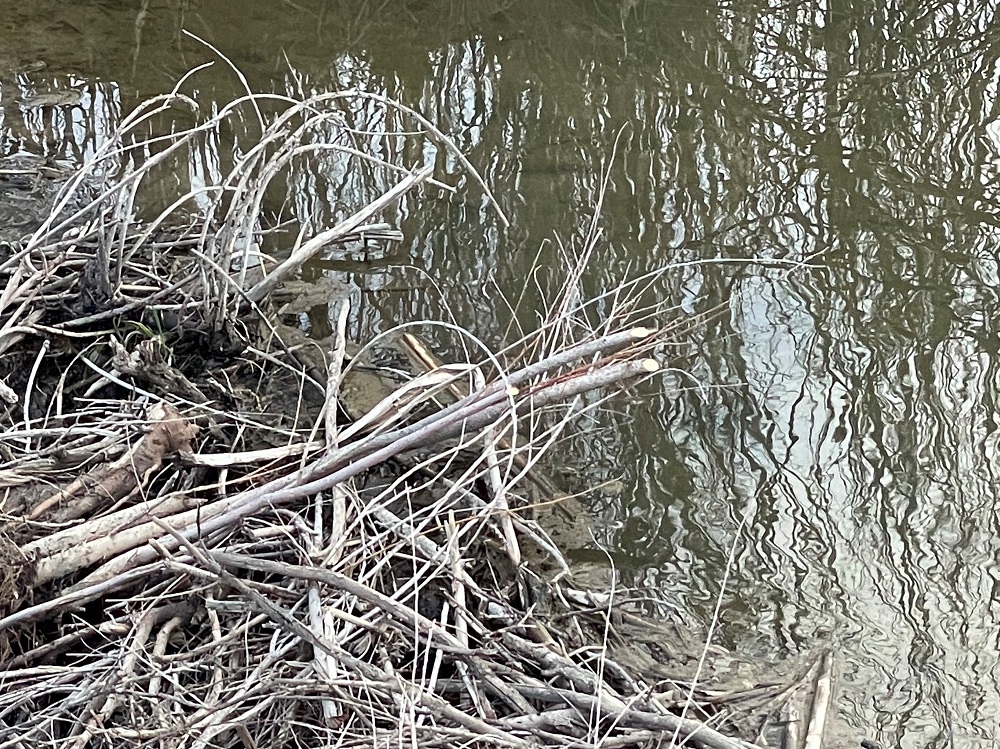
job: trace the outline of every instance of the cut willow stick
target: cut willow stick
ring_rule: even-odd
[[[129,569],[116,576],[95,584],[68,591],[59,596],[14,612],[0,619],[0,632],[19,624],[37,620],[73,606],[79,606],[102,597],[122,588],[152,577],[159,565],[152,564]]]
[[[185,465],[213,468],[226,468],[263,463],[268,463],[315,452],[324,447],[324,442],[317,440],[302,442],[277,447],[246,451],[208,454],[181,451],[178,455]]]
[[[353,232],[373,216],[397,200],[409,191],[430,178],[433,172],[433,167],[426,167],[418,172],[407,176],[379,197],[332,228],[320,233],[293,251],[291,255],[246,293],[246,298],[253,303],[260,303],[273,292],[285,277],[299,269],[306,262],[331,243],[342,239]]]
[[[451,593],[455,603],[454,624],[455,636],[461,646],[468,649],[470,645],[468,633],[468,621],[469,613],[467,607],[466,586],[462,583],[465,576],[464,562],[461,556],[460,538],[454,511],[449,510],[446,526],[447,536],[447,550],[452,576]],[[487,699],[482,695],[469,672],[468,664],[459,660],[456,664],[460,677],[473,704],[482,712],[483,706],[489,704]]]
[[[828,650],[823,657],[816,680],[814,694],[808,727],[803,744],[804,749],[822,749],[823,737],[832,696],[832,653]]]
[[[303,471],[276,479],[258,488],[171,516],[159,516],[185,538],[197,538],[230,526],[265,507],[288,503],[330,488],[403,452],[484,429],[507,414],[514,414],[554,402],[567,400],[579,394],[657,371],[660,365],[653,358],[610,363],[580,372],[561,375],[559,381],[538,385],[527,393],[512,394],[494,385],[485,389],[491,395],[473,394],[443,412],[426,417],[412,426],[363,440],[334,451]],[[39,558],[35,571],[36,582],[40,583],[66,576],[105,560],[110,560],[70,590],[92,585],[120,574],[129,568],[156,560],[156,551],[145,544],[162,535],[156,523],[142,523],[110,536],[90,537],[87,542]],[[527,370],[536,371],[537,364],[511,375],[508,381],[524,382]],[[564,360],[562,354],[550,359]],[[621,336],[608,336],[617,342]]]
[[[782,708],[781,717],[784,724],[784,730],[781,749],[804,749],[801,744],[801,729],[802,715],[798,705],[798,697],[793,693]]]

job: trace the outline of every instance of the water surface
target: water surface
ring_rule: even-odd
[[[568,248],[586,234],[598,200],[601,169],[612,171],[599,222],[605,234],[585,283],[596,294],[626,277],[681,261],[768,259],[785,263],[689,264],[654,289],[686,315],[724,301],[729,312],[712,323],[685,367],[695,380],[666,380],[641,407],[623,399],[568,448],[567,484],[579,489],[620,477],[619,492],[593,492],[588,505],[601,522],[602,538],[626,580],[659,589],[705,620],[713,609],[731,548],[738,551],[724,599],[720,637],[733,648],[774,657],[832,645],[840,667],[838,710],[851,741],[867,736],[897,747],[993,747],[1000,722],[997,486],[998,296],[998,28],[995,2],[568,2],[244,2],[239,4],[182,2],[39,2],[0,9],[3,154],[28,152],[69,163],[86,157],[138,98],[167,90],[188,68],[216,57],[180,31],[186,28],[223,50],[257,90],[308,92],[354,86],[400,99],[435,121],[482,170],[512,223],[509,230],[443,152],[392,154],[407,166],[434,160],[460,189],[426,207],[403,206],[396,217],[407,240],[383,256],[325,270],[354,285],[359,336],[417,317],[447,314],[494,341],[503,330],[482,302],[485,287],[516,297],[541,243],[559,236]],[[354,199],[349,183],[290,181],[285,199],[300,222],[326,223]],[[232,73],[219,64],[193,81],[203,106],[240,91]],[[79,91],[76,107],[31,107],[30,96],[41,91]],[[354,112],[357,124],[392,129],[384,109],[374,105]]]

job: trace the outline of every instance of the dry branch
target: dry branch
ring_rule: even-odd
[[[58,511],[52,513],[52,519],[58,523],[85,517],[102,504],[111,505],[123,499],[147,483],[151,475],[162,467],[164,460],[180,452],[191,452],[191,442],[197,434],[197,427],[185,420],[174,406],[160,402],[151,409],[148,416],[149,430],[129,452],[112,463],[101,466],[76,480],[43,500],[28,513],[27,518],[33,520],[43,517],[58,505]]]

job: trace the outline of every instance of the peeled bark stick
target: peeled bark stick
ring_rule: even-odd
[[[338,399],[343,375],[343,366],[346,355],[347,329],[347,321],[350,311],[350,302],[347,298],[340,302],[335,330],[335,343],[328,366],[326,394],[324,406],[325,416],[325,440],[327,448],[336,448],[339,442],[339,427],[337,420]]]
[[[105,596],[115,591],[138,582],[155,574],[159,565],[153,564],[131,569],[116,577],[110,578],[94,585],[65,593],[56,598],[18,610],[0,620],[0,632],[14,625],[43,618],[70,606],[77,606]]]
[[[462,647],[469,648],[470,644],[468,633],[468,613],[466,603],[466,589],[463,582],[465,576],[464,563],[459,550],[459,536],[454,511],[449,509],[446,525],[447,539],[447,551],[451,568],[451,593],[455,603],[454,624],[455,636]],[[488,701],[480,695],[477,687],[469,674],[467,664],[460,661],[455,664],[472,702],[479,705],[489,705]]]
[[[409,427],[355,443],[335,452],[293,477],[283,477],[260,487],[162,520],[189,540],[229,527],[268,506],[285,504],[330,488],[403,452],[483,429],[505,415],[522,408],[526,410],[572,397],[584,392],[657,371],[660,365],[653,358],[610,364],[574,375],[566,375],[558,382],[539,387],[529,396],[513,403],[513,397],[502,390],[482,399],[478,393],[463,401],[445,420],[434,414]],[[36,569],[38,583],[61,577],[107,559],[111,560],[72,588],[92,585],[133,567],[153,561],[158,555],[146,542],[163,534],[156,524],[147,523],[106,539],[97,539],[85,549],[69,549],[58,558],[40,559]],[[166,537],[163,542],[167,549],[175,549],[175,542]]]
[[[801,727],[802,716],[796,701],[798,698],[793,694],[786,702],[782,708],[781,713],[781,720],[785,727],[782,739],[781,749],[803,749],[801,742],[801,735],[800,731]]]
[[[55,532],[24,545],[21,550],[34,558],[43,559],[68,551],[67,560],[78,558],[83,547],[96,541],[115,543],[121,552],[132,547],[119,545],[111,539],[130,529],[134,529],[154,518],[176,517],[184,511],[196,512],[199,501],[180,492],[166,497],[122,509],[108,515],[93,519],[76,526]],[[292,484],[295,475],[273,480],[268,486]],[[81,566],[62,573],[70,574]],[[99,556],[91,564],[101,560]],[[61,576],[57,574],[47,579]]]
[[[434,172],[430,166],[406,177],[375,200],[341,222],[331,229],[321,232],[298,248],[266,277],[247,292],[246,297],[250,302],[258,303],[267,298],[288,274],[297,270],[306,262],[331,243],[344,238],[381,210],[398,199],[407,192],[428,179]]]
[[[804,749],[821,749],[832,695],[832,682],[833,660],[831,651],[827,651],[822,660],[815,684],[814,695],[808,728],[804,740]]]
[[[429,428],[431,424],[444,421],[452,423],[465,418],[477,411],[483,411],[499,403],[513,402],[517,387],[534,378],[551,371],[611,350],[616,350],[652,335],[657,331],[647,328],[634,328],[627,331],[613,334],[577,345],[520,369],[455,403],[426,417],[415,424],[368,440],[365,444],[382,446],[404,438],[415,432]],[[618,379],[650,373],[661,367],[655,359],[645,359],[642,365],[630,375],[620,375]],[[536,400],[537,405],[558,399],[560,395],[542,401]],[[584,388],[569,395],[575,395],[588,389]],[[591,388],[602,386],[598,383]],[[513,386],[514,392],[508,392]]]
[[[522,451],[514,450],[512,444],[505,438],[501,437],[496,444],[502,450],[510,454],[510,459],[518,471],[524,472],[527,479],[537,487],[544,497],[549,498],[559,496],[560,490],[543,472],[531,470],[528,462],[528,458]],[[416,336],[412,333],[404,333],[401,339],[404,349],[416,366],[426,372],[441,366],[443,362]],[[450,386],[454,402],[466,397],[470,394],[455,383]]]
[[[536,362],[529,364],[512,374],[505,380],[501,380],[496,384],[509,383],[516,386],[531,378],[545,373],[553,369],[590,358],[598,354],[604,354],[608,351],[614,351],[648,338],[657,332],[656,328],[636,327],[575,345]]]

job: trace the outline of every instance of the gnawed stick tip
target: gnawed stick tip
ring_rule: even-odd
[[[639,326],[631,329],[628,332],[631,336],[637,339],[641,339],[650,336],[657,332],[657,329],[647,327]]]

